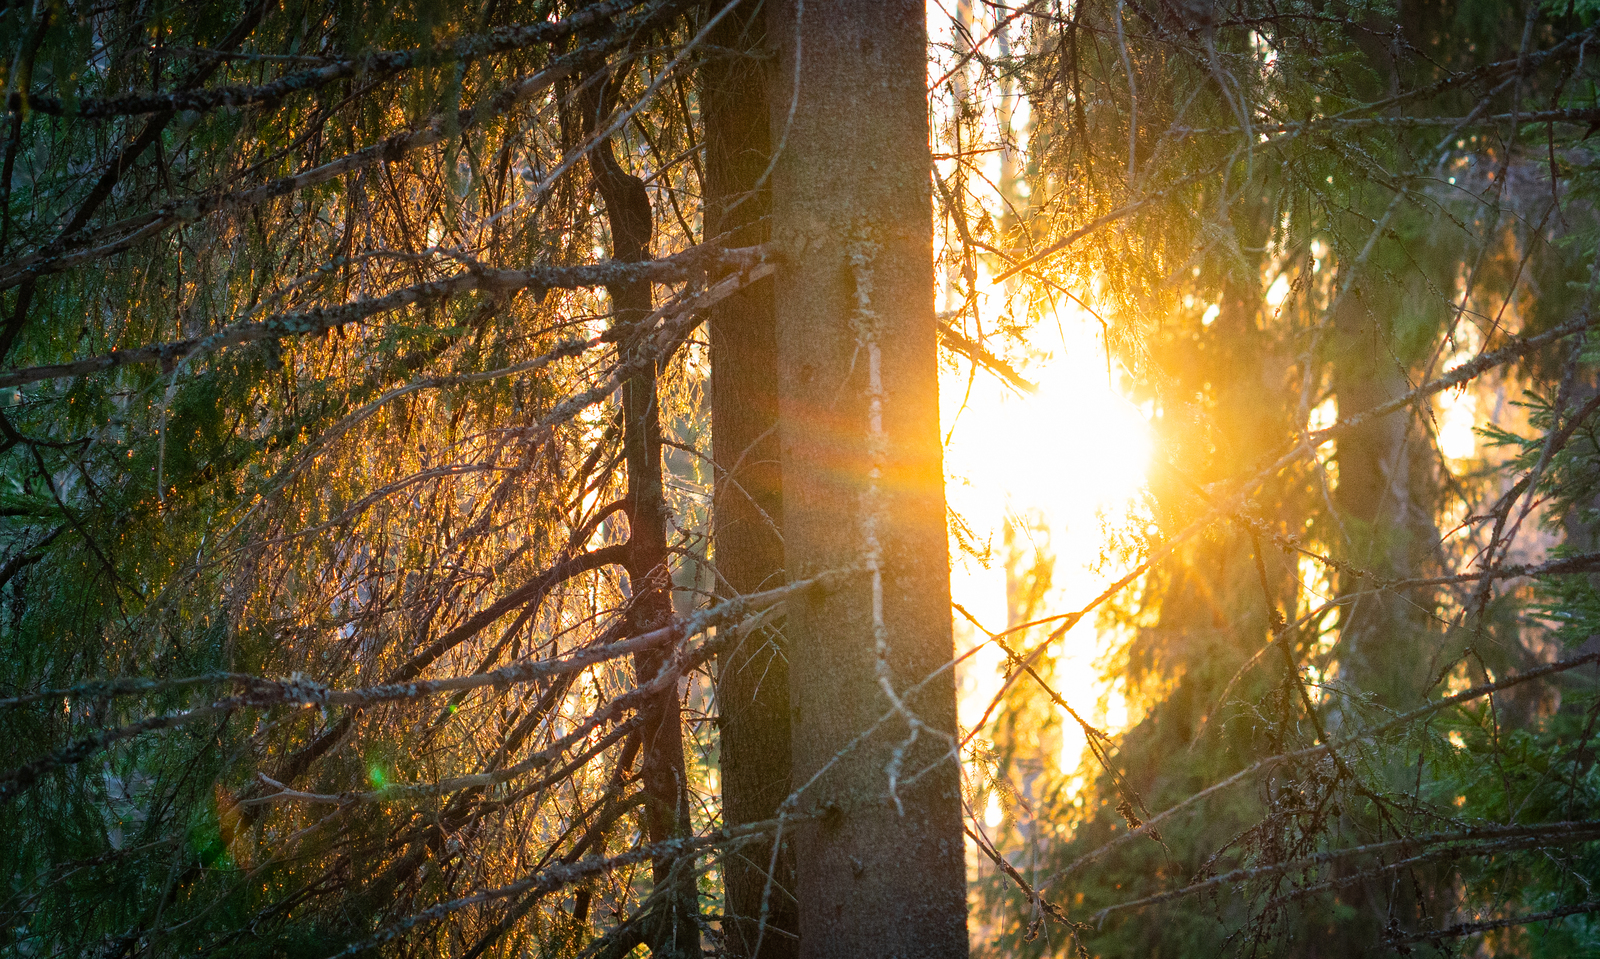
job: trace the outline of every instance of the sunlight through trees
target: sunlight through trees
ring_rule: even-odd
[[[302,0],[58,1],[0,9],[7,121],[0,137],[0,948],[4,956],[1177,956],[1600,955],[1600,358],[1593,341],[1600,285],[1596,0],[1031,0],[530,0],[365,4]]]

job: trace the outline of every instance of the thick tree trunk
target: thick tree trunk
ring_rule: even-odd
[[[764,279],[713,308],[710,319],[713,458],[717,469],[714,496],[714,556],[723,592],[743,595],[783,583],[782,492],[777,439],[777,357],[772,282]],[[757,57],[764,44],[764,16],[752,1],[723,19],[708,40],[720,53],[704,67],[701,107],[705,126],[706,236],[730,246],[749,246],[767,240],[770,193],[761,182],[770,162],[765,68]],[[719,657],[718,694],[723,820],[730,826],[773,819],[790,788],[789,668],[781,624],[751,634]],[[747,845],[731,851],[723,863],[725,945],[730,955],[767,959],[786,959],[797,954],[793,855],[786,839],[774,860],[771,844]]]
[[[625,568],[632,589],[627,632],[633,636],[668,624],[672,613],[656,371],[631,376],[623,385],[623,441],[628,490],[629,539]],[[679,697],[674,686],[642,708],[640,779],[647,799],[644,809],[648,841],[655,843],[690,833],[688,800]],[[607,212],[613,258],[624,261],[647,260],[653,226],[651,206],[643,181],[621,168],[608,137],[589,150],[590,165]],[[651,865],[655,887],[668,892],[639,936],[657,957],[698,955],[700,950],[694,873],[672,856],[658,856]],[[649,280],[608,285],[614,315],[613,324],[621,333],[617,348],[624,353],[636,347],[629,329],[652,311],[652,292]],[[589,85],[582,108],[584,133],[591,136],[610,112],[604,92],[612,83],[600,82]],[[635,679],[641,684],[655,679],[665,662],[662,651],[650,651],[634,654]]]
[[[781,0],[772,6],[767,32],[779,54],[771,103],[773,141],[782,145],[773,180],[773,233],[784,261],[776,277],[780,455],[783,471],[785,561],[791,579],[846,566],[876,567],[835,592],[791,603],[789,617],[793,782],[804,787],[799,810],[818,815],[795,829],[800,954],[809,957],[966,956],[964,861],[953,679],[948,558],[938,415],[924,5],[906,0]]]

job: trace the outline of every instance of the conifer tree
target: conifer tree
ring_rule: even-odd
[[[838,0],[490,0],[484,3],[58,2],[0,10],[0,660],[0,950],[8,955],[946,956],[995,954],[1582,955],[1599,951],[1600,789],[1595,774],[1600,377],[1596,352],[1595,4],[1098,0],[926,7]],[[982,562],[981,536],[947,506],[938,381],[993,379],[1049,416],[1032,443],[1063,449],[1063,490],[1096,459],[1070,429],[1107,411],[1051,398],[1048,340],[1075,318],[1102,331],[1095,364],[1148,423],[1153,458],[1133,506],[1102,517],[1099,597],[1063,606],[1053,587],[1080,573],[1025,545],[1029,516],[1007,525],[1015,594],[1004,630],[950,601],[950,555]],[[1064,648],[1093,632],[1129,726],[1100,730]],[[1061,768],[1068,735],[1085,740],[1083,768]]]

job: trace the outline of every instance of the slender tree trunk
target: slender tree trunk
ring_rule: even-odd
[[[1425,440],[1414,432],[1410,416],[1388,415],[1338,439],[1335,499],[1349,560],[1381,577],[1401,579],[1421,575],[1438,542],[1432,519],[1430,462]],[[1344,679],[1363,691],[1375,694],[1379,703],[1395,708],[1410,708],[1424,691],[1434,653],[1427,611],[1413,598],[1370,592],[1355,599],[1341,622],[1339,658]],[[1389,312],[1388,302],[1367,303],[1353,290],[1339,310],[1332,385],[1341,419],[1402,396],[1409,386],[1393,352],[1393,334],[1379,317]],[[1349,577],[1340,587],[1346,591],[1370,591],[1370,582]]]
[[[629,535],[625,567],[631,588],[628,629],[631,636],[667,625],[672,617],[660,429],[656,370],[633,376],[622,385],[624,462],[626,467]],[[641,781],[647,800],[643,809],[648,840],[653,843],[689,833],[688,800],[679,697],[673,686],[641,709]],[[648,258],[653,224],[649,198],[643,182],[620,166],[609,137],[596,143],[589,153],[590,166],[606,208],[614,259],[639,262]],[[699,955],[694,873],[672,856],[658,856],[651,865],[656,890],[669,890],[640,936],[656,956]],[[607,286],[622,353],[636,348],[630,329],[652,311],[652,287],[647,279]],[[584,135],[591,135],[610,114],[608,90],[620,79],[614,77],[587,86],[582,106]],[[665,662],[662,651],[647,651],[634,655],[635,679],[641,684],[655,679]]]
[[[751,593],[783,582],[782,491],[777,438],[777,357],[772,282],[764,279],[714,308],[710,317],[713,458],[717,468],[713,507],[715,560],[722,589],[729,594]],[[764,16],[752,1],[723,19],[708,40],[720,52],[703,68],[707,237],[737,247],[767,240],[770,193],[762,182],[771,160],[765,71],[757,56],[764,43]],[[790,789],[789,668],[781,624],[751,634],[719,657],[718,692],[723,820],[730,826],[774,818]],[[729,954],[749,958],[779,959],[797,955],[793,855],[786,840],[774,858],[771,844],[746,845],[730,852],[723,864],[725,898],[723,930]]]
[[[1337,439],[1337,480],[1334,493],[1339,542],[1348,560],[1386,580],[1425,575],[1439,543],[1434,516],[1434,478],[1427,441],[1408,414],[1379,418]],[[1373,591],[1368,579],[1340,573],[1338,586],[1341,593],[1363,593],[1350,601],[1340,622],[1337,652],[1341,682],[1390,710],[1406,710],[1421,703],[1440,663],[1445,639],[1430,623],[1431,603],[1422,592]],[[1409,388],[1389,319],[1400,312],[1402,299],[1392,290],[1351,290],[1336,313],[1332,385],[1341,419],[1401,397]],[[1327,942],[1338,954],[1355,954],[1377,937],[1383,917],[1402,928],[1444,924],[1454,900],[1447,868],[1422,866],[1395,881],[1381,878],[1351,882],[1346,897],[1357,911],[1353,919],[1337,925]],[[1398,759],[1365,772],[1381,792],[1410,792],[1419,773],[1417,765]],[[1351,835],[1387,826],[1369,811],[1347,808],[1340,817]],[[1330,725],[1342,726],[1350,698],[1336,696],[1330,703]],[[1355,866],[1343,863],[1335,873],[1348,875]]]
[[[964,861],[953,679],[948,556],[938,420],[925,8],[908,0],[782,0],[772,5],[768,33],[779,52],[771,110],[774,143],[782,144],[773,180],[773,233],[784,260],[776,278],[780,455],[783,471],[785,561],[791,579],[851,565],[872,568],[831,594],[792,603],[789,616],[793,782],[803,789],[799,809],[817,815],[795,831],[800,954],[807,957],[951,957],[967,955]]]

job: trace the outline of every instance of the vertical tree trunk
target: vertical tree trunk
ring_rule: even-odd
[[[668,624],[672,615],[656,372],[652,370],[629,378],[622,387],[629,535],[625,567],[633,593],[629,608],[628,633],[633,636]],[[641,710],[641,781],[647,799],[644,810],[648,840],[653,843],[689,833],[688,798],[679,700],[676,687],[668,689]],[[607,212],[613,258],[624,261],[647,260],[653,226],[650,202],[643,182],[620,166],[608,137],[599,141],[589,152],[590,165]],[[658,957],[700,954],[693,870],[681,869],[673,856],[658,856],[651,865],[656,890],[669,888],[640,937]],[[651,283],[646,280],[608,285],[620,352],[636,348],[630,328],[652,312]],[[584,134],[589,136],[607,120],[610,111],[608,91],[619,78],[612,77],[587,86],[582,106]],[[640,684],[654,680],[664,664],[664,653],[653,650],[634,655],[635,678]]]
[[[1414,433],[1410,416],[1391,414],[1338,439],[1336,503],[1350,561],[1386,579],[1420,576],[1438,541],[1432,518],[1431,477],[1425,440]],[[1423,693],[1435,655],[1427,611],[1415,596],[1403,597],[1380,591],[1357,597],[1341,621],[1339,656],[1344,679],[1390,708],[1410,708]],[[1348,417],[1403,395],[1409,386],[1394,354],[1392,330],[1380,319],[1396,306],[1353,289],[1339,309],[1332,382],[1340,418]],[[1341,591],[1369,591],[1370,582],[1347,577]]]
[[[938,421],[925,7],[908,0],[781,0],[772,6],[767,32],[779,54],[772,99],[772,136],[781,147],[773,180],[773,233],[784,260],[776,278],[780,453],[783,471],[785,561],[791,579],[850,565],[876,567],[835,592],[791,604],[789,615],[793,782],[805,787],[800,809],[818,814],[795,831],[800,953],[808,957],[966,956],[964,860],[953,676],[945,667],[952,656],[948,558]],[[886,713],[893,717],[857,742]]]
[[[777,435],[777,357],[772,282],[764,279],[713,308],[710,319],[713,458],[717,469],[713,503],[715,560],[723,590],[736,595],[771,588],[783,582],[782,492]],[[708,41],[720,52],[704,67],[701,106],[705,126],[706,238],[737,247],[766,241],[771,192],[761,183],[771,160],[765,70],[756,56],[764,44],[764,16],[752,1],[720,21]],[[776,625],[752,634],[719,657],[718,692],[723,819],[730,826],[772,819],[790,790],[789,669],[782,628]],[[747,845],[731,851],[723,862],[725,946],[733,956],[765,959],[786,959],[797,954],[793,856],[786,839],[774,861],[771,844]]]
[[[1391,414],[1337,438],[1337,476],[1334,498],[1339,529],[1333,534],[1346,559],[1386,580],[1422,576],[1437,548],[1432,470],[1427,442],[1409,414]],[[1339,680],[1352,689],[1372,696],[1375,704],[1398,712],[1421,704],[1440,662],[1444,637],[1430,626],[1431,601],[1421,592],[1372,591],[1371,580],[1340,573],[1338,587],[1341,593],[1364,593],[1350,601],[1339,624]],[[1409,389],[1390,319],[1400,313],[1404,303],[1394,290],[1362,290],[1357,286],[1346,296],[1335,317],[1332,386],[1341,420],[1402,396]],[[1358,910],[1350,920],[1340,923],[1327,939],[1337,954],[1353,954],[1377,937],[1383,916],[1400,928],[1442,924],[1453,905],[1448,871],[1425,867],[1408,871],[1400,880],[1370,879],[1351,883],[1346,898]],[[1402,758],[1367,772],[1383,791],[1409,792],[1420,770]],[[1347,808],[1341,817],[1353,834],[1385,827],[1376,816]],[[1330,721],[1336,727],[1346,722],[1347,698],[1337,697],[1330,702]]]

